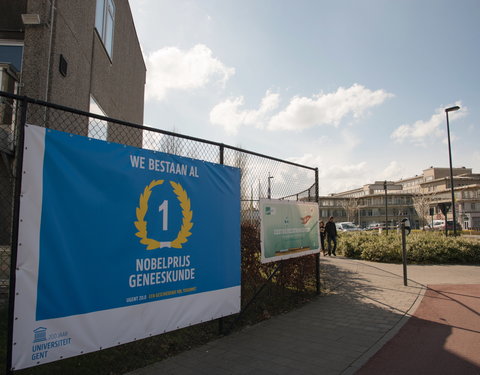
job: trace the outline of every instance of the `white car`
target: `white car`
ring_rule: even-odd
[[[358,227],[358,226],[351,222],[339,222],[341,223],[336,223],[337,230],[340,231],[344,232],[348,231],[362,231],[362,229]]]
[[[381,228],[384,229],[385,227],[385,225],[381,223],[372,223],[367,226],[366,230],[377,230]]]
[[[454,224],[453,226],[453,221],[449,220],[448,220],[445,225],[445,220],[434,220],[433,223],[433,227],[431,223],[425,227],[428,230],[441,230],[441,231],[445,230],[445,226],[446,224],[447,230],[453,230]],[[457,222],[457,223],[456,227],[457,231],[461,231],[462,229],[461,225]]]
[[[443,220],[433,220],[433,223],[430,223],[425,226],[424,229],[429,230],[443,230],[445,227],[445,221]]]

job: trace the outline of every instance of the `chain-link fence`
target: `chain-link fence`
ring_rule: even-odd
[[[16,127],[17,113],[17,102],[14,98],[1,96],[0,99],[0,291],[1,299],[0,303],[4,303],[7,299],[10,273],[11,240],[13,217],[13,203],[15,179],[15,147],[14,136]]]
[[[0,241],[0,287],[5,302],[8,292],[11,258],[11,249],[15,247],[15,224],[18,217],[15,213],[17,206],[15,192],[19,193],[19,181],[16,170],[16,164],[21,163],[20,142],[24,124],[31,124],[89,137],[196,159],[241,168],[241,233],[242,265],[242,307],[249,306],[251,310],[265,316],[275,313],[272,301],[291,299],[296,296],[301,298],[307,293],[315,293],[315,285],[318,289],[318,256],[307,256],[283,261],[279,263],[260,264],[260,228],[259,199],[264,198],[310,201],[318,201],[318,173],[316,169],[219,143],[125,122],[23,97],[16,96],[0,92],[0,115],[1,121],[0,138],[0,218],[1,222]],[[258,298],[258,292],[266,287],[268,291]],[[230,322],[232,326],[239,322]]]

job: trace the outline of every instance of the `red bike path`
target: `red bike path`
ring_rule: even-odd
[[[473,374],[480,374],[480,284],[453,285],[449,284],[429,285],[419,306],[413,315],[390,341],[386,344],[358,370],[357,374],[373,375],[378,374],[460,374],[464,375]]]

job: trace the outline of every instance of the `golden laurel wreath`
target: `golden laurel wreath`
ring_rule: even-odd
[[[140,238],[141,238],[140,243],[147,245],[147,250],[153,250],[165,246],[164,243],[147,237],[147,223],[144,219],[148,209],[148,203],[153,187],[163,184],[164,180],[153,180],[149,185],[145,187],[143,194],[140,195],[139,205],[136,209],[137,221],[133,222],[138,231],[135,235]],[[190,205],[190,200],[186,192],[180,184],[170,181],[171,186],[179,201],[182,209],[182,215],[183,217],[181,229],[178,233],[177,238],[169,243],[169,246],[173,248],[182,248],[182,244],[186,242],[188,237],[192,234],[190,231],[193,226],[192,219],[193,214]]]

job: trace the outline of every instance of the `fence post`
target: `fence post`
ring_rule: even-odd
[[[20,122],[18,126],[18,131],[16,135],[15,160],[15,181],[13,203],[12,230],[11,239],[11,254],[10,269],[9,292],[8,317],[8,330],[7,335],[8,339],[7,346],[6,374],[12,374],[12,351],[13,333],[14,311],[15,281],[15,275],[17,258],[18,244],[19,220],[19,214],[22,176],[25,128],[27,111],[27,99],[25,96],[21,102]]]
[[[219,152],[220,153],[219,158],[219,164],[224,164],[224,145],[222,144],[218,147],[220,147]]]
[[[220,144],[219,149],[219,164],[224,164],[224,145],[222,144]],[[218,320],[218,331],[220,335],[222,335],[224,331],[224,322],[223,317],[220,317]]]
[[[403,269],[404,287],[408,285],[407,279],[408,281],[407,274],[407,262],[406,245],[405,222],[402,221],[401,226],[402,249],[402,255]]]
[[[316,272],[316,294],[320,294],[321,289],[320,280],[320,253],[315,254]],[[319,199],[319,187],[318,182],[319,184],[318,177],[318,168],[315,168],[315,200],[318,205]]]

